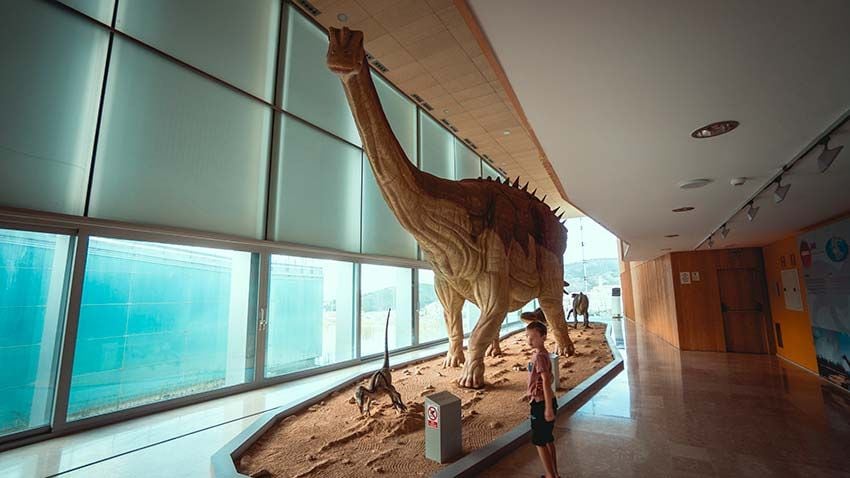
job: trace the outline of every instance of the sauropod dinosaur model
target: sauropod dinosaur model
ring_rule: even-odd
[[[507,313],[519,309],[532,299],[538,299],[557,342],[556,353],[573,354],[574,347],[570,339],[562,301],[563,263],[567,233],[559,215],[525,187],[520,187],[518,178],[512,183],[488,179],[445,180],[420,170],[409,161],[391,129],[378,97],[365,56],[362,31],[329,28],[328,68],[340,77],[374,176],[385,200],[403,228],[414,236],[434,269],[436,294],[443,307],[450,347],[443,366],[464,366],[457,383],[462,387],[479,388],[484,386],[484,357],[489,345],[493,355],[501,353],[498,347],[499,331]],[[471,335],[466,357],[463,348],[462,307],[467,299],[480,309],[480,317]]]
[[[589,329],[589,301],[588,296],[581,292],[572,294],[573,301],[571,310],[567,313],[567,323],[571,314],[573,314],[574,324],[574,328],[577,328],[578,316],[581,315],[584,317],[584,327]]]
[[[370,409],[371,403],[379,394],[387,394],[391,399],[393,408],[400,413],[406,411],[406,407],[400,395],[392,384],[392,377],[389,362],[388,335],[388,326],[391,310],[388,311],[385,327],[385,348],[384,359],[382,367],[371,376],[368,387],[358,386],[355,392],[354,399],[359,409],[361,414],[370,415]]]

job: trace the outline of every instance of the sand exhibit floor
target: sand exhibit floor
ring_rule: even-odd
[[[424,422],[423,397],[439,391],[447,390],[461,398],[464,454],[484,446],[528,417],[528,405],[525,396],[527,375],[526,366],[532,353],[523,331],[501,340],[502,357],[485,357],[487,386],[480,390],[463,389],[454,383],[461,369],[442,369],[443,356],[393,370],[393,382],[408,407],[407,412],[399,415],[391,406],[389,398],[383,395],[373,402],[371,417],[360,416],[352,397],[356,384],[334,393],[328,399],[301,412],[283,419],[262,436],[235,464],[241,473],[254,476],[291,477],[319,476],[328,477],[346,477],[379,474],[406,476],[429,476],[444,466],[424,458]],[[560,384],[557,395],[566,393],[613,359],[605,338],[605,324],[593,323],[590,329],[571,330],[570,334],[576,346],[576,356],[560,358]],[[554,350],[554,338],[546,342],[548,350]]]

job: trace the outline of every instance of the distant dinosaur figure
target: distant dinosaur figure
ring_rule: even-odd
[[[385,200],[403,228],[414,236],[434,269],[436,294],[443,307],[450,347],[443,366],[464,366],[457,383],[462,387],[479,388],[484,386],[484,357],[489,347],[491,355],[499,355],[498,339],[501,326],[508,312],[517,310],[536,297],[548,320],[549,328],[557,342],[556,353],[572,355],[574,349],[565,320],[562,291],[567,232],[558,215],[524,186],[520,188],[518,178],[512,183],[484,179],[446,180],[420,170],[410,162],[392,131],[377,94],[365,56],[362,32],[330,27],[327,65],[341,80],[375,178]],[[472,332],[466,358],[463,349],[462,307],[467,299],[480,309],[480,317]]]
[[[360,384],[355,391],[354,400],[362,414],[370,415],[370,409],[371,403],[379,394],[387,394],[391,399],[393,408],[400,413],[406,411],[406,407],[400,395],[392,384],[392,378],[389,361],[388,336],[388,326],[391,310],[388,313],[385,326],[385,349],[383,365],[378,371],[374,372],[369,381],[369,386],[365,387]]]
[[[589,329],[589,301],[588,296],[581,292],[572,294],[573,301],[571,310],[568,312],[566,320],[568,321],[571,313],[573,315],[574,321],[574,328],[577,328],[578,316],[581,315],[584,317],[584,327]]]

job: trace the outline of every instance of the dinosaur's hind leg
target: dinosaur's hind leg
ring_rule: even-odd
[[[563,304],[560,298],[544,297],[540,297],[539,302],[546,318],[549,330],[554,334],[557,344],[556,352],[560,355],[573,355],[574,351],[574,346],[569,336],[568,326],[564,316],[564,311]]]
[[[497,336],[497,338],[493,339],[492,343],[487,347],[486,355],[492,357],[497,357],[502,355],[502,351],[500,347],[500,340]]]
[[[460,386],[468,388],[480,388],[484,386],[484,363],[483,358],[487,349],[497,338],[508,309],[507,274],[499,272],[489,272],[482,275],[475,284],[475,299],[481,311],[479,319],[469,339],[469,352],[461,376],[457,381]]]
[[[457,367],[464,363],[462,311],[464,300],[462,296],[458,293],[442,278],[437,274],[435,274],[435,291],[444,311],[444,317],[449,343],[449,348],[444,363],[444,367]]]

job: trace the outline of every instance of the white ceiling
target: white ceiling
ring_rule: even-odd
[[[850,0],[585,1],[555,1],[468,0],[573,204],[630,244],[629,260],[644,260],[663,254],[661,249],[691,250],[723,223],[785,165],[850,109]],[[810,158],[786,176],[792,188],[783,204],[774,205],[769,193],[761,196],[759,216],[751,223],[740,217],[729,222],[731,232],[726,241],[716,237],[716,247],[762,245],[850,209],[850,146],[846,148],[826,174],[818,174]],[[718,138],[694,140],[690,132],[711,122],[729,119],[740,121],[739,129]],[[685,191],[676,187],[682,180],[707,177],[715,181],[702,189]],[[740,175],[751,179],[743,186],[731,186],[729,180]],[[850,131],[829,144],[850,145]],[[676,214],[670,211],[679,206],[695,206],[693,212]],[[680,234],[676,239],[663,238],[665,234]]]

